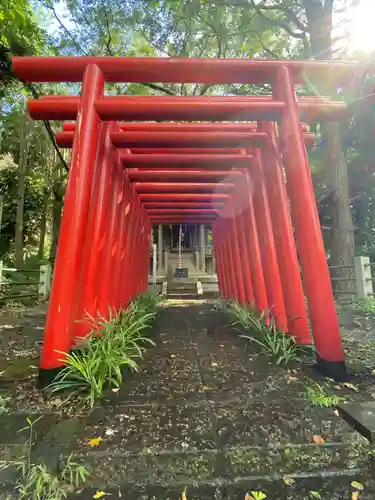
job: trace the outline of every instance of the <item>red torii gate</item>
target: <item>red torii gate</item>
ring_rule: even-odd
[[[150,232],[153,223],[212,223],[220,293],[227,298],[234,298],[243,304],[251,302],[260,310],[272,308],[279,329],[290,333],[301,343],[310,343],[310,336],[304,298],[305,289],[319,369],[322,373],[337,378],[345,377],[344,355],[305,147],[315,140],[301,120],[337,120],[347,115],[346,104],[315,96],[297,99],[293,85],[330,79],[341,85],[350,85],[357,76],[358,64],[353,62],[187,59],[177,58],[45,57],[14,57],[13,70],[22,79],[29,82],[83,82],[80,96],[50,96],[27,103],[33,119],[77,120],[66,124],[56,136],[59,145],[73,148],[41,360],[40,382],[48,382],[64,364],[58,351],[69,352],[78,337],[88,334],[88,324],[75,322],[86,313],[107,315],[109,306],[120,308],[147,288]],[[104,96],[104,83],[117,82],[204,83],[209,84],[244,83],[267,83],[272,85],[273,96],[232,97]],[[195,120],[227,123],[172,123]],[[171,123],[131,123],[157,120]],[[299,263],[302,267],[303,289]]]

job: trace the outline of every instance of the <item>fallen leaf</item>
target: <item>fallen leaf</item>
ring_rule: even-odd
[[[289,486],[291,486],[295,484],[295,480],[291,477],[287,476],[284,476],[283,479],[284,483]]]
[[[319,492],[312,490],[310,491],[309,492],[310,496],[313,498],[321,499],[322,498]]]
[[[360,482],[356,481],[352,481],[351,484],[351,486],[357,490],[361,491],[365,488],[364,487]]]
[[[208,386],[203,386],[202,385],[201,390],[205,391],[206,390],[212,390],[212,388]]]
[[[358,387],[353,384],[348,382],[344,382],[342,385],[356,392],[360,392],[359,391]]]
[[[251,493],[250,500],[263,500],[267,497],[266,496],[263,492],[259,491],[251,491]]]
[[[325,444],[325,441],[323,437],[318,435],[314,435],[313,438],[313,442],[316,444],[321,445]]]
[[[108,494],[103,491],[96,491],[96,492],[93,496],[94,499],[98,499],[108,495],[111,495],[109,494]]]
[[[98,438],[90,438],[92,439],[88,440],[88,443],[91,448],[98,447],[103,438],[99,437],[96,437]]]
[[[118,388],[112,388],[112,392],[116,393],[119,392],[120,389]]]
[[[354,491],[356,492],[352,492],[351,499],[352,500],[358,500],[360,493],[359,491]]]

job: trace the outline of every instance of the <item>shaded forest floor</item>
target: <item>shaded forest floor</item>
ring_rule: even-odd
[[[44,307],[24,312],[22,317],[1,315],[2,350],[0,354],[1,393],[10,399],[0,421],[0,450],[13,457],[24,437],[16,431],[24,426],[26,417],[43,416],[36,429],[38,437],[33,453],[35,459],[42,458],[51,465],[59,463],[70,451],[89,468],[91,474],[87,488],[74,498],[92,498],[98,490],[111,494],[110,498],[143,499],[178,499],[186,486],[188,499],[244,499],[247,492],[262,492],[270,499],[373,499],[375,495],[371,446],[339,418],[333,408],[316,408],[305,396],[309,378],[322,382],[311,366],[297,365],[283,369],[248,346],[223,324],[222,318],[209,303],[176,304],[165,308],[155,330],[156,347],[150,350],[141,366],[141,374],[132,376],[119,391],[109,391],[104,399],[90,412],[57,398],[47,401],[35,387],[37,359],[43,327]],[[345,348],[350,351],[349,362],[356,375],[349,386],[331,384],[332,393],[351,401],[375,400],[373,370],[375,349],[374,320],[340,310]],[[89,440],[101,437],[98,447],[90,447]],[[353,480],[364,486],[359,493],[352,485]],[[0,475],[5,484],[10,477]]]

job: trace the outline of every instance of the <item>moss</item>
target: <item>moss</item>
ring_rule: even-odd
[[[38,365],[39,361],[38,358],[14,358],[10,361],[4,361],[4,360],[0,362],[0,372],[3,371],[2,377],[8,379],[12,379],[29,376],[30,375],[35,374],[36,370],[34,367]]]

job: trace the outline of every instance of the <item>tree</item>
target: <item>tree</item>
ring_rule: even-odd
[[[332,14],[344,5],[344,0],[150,0],[95,0],[88,2],[84,0],[65,0],[67,12],[61,15],[61,4],[54,0],[38,0],[44,9],[44,14],[53,17],[58,26],[56,33],[47,37],[34,21],[26,0],[16,0],[16,6],[23,5],[28,24],[29,41],[23,49],[24,53],[37,53],[42,50],[55,54],[74,55],[186,56],[190,57],[331,58],[337,54],[332,25]],[[357,117],[351,123],[342,125],[342,130],[335,124],[315,126],[323,146],[311,154],[314,180],[328,255],[332,264],[351,263],[354,250],[353,224],[349,204],[353,205],[358,241],[368,240],[371,230],[361,230],[362,224],[372,226],[368,205],[371,196],[358,199],[353,176],[348,177],[347,164],[354,165],[351,151],[355,150],[356,168],[360,170],[364,160],[363,150],[369,135]],[[30,160],[37,175],[37,190],[40,195],[41,219],[42,227],[51,223],[53,228],[52,259],[54,255],[64,191],[66,163],[55,144],[54,150],[43,145],[43,152],[48,151],[48,169],[44,166],[40,153]],[[154,81],[140,84],[121,84],[106,85],[109,93],[194,95],[213,94],[228,94],[249,95],[260,92],[271,94],[269,86],[236,85],[228,86],[186,85],[165,85]],[[10,41],[15,31],[20,41],[24,40],[25,26],[16,22],[13,29],[8,21],[5,46],[15,52],[18,45]],[[69,92],[69,85],[63,85],[58,88],[38,85],[26,87],[36,97],[42,93]],[[317,88],[308,90],[337,98],[345,98],[331,82],[324,82]],[[8,82],[8,96],[12,94],[11,107],[15,106],[17,95],[25,91],[25,87],[18,87],[13,83],[11,93]],[[40,150],[39,133],[31,137],[32,150]],[[342,137],[349,134],[355,142],[354,148],[343,145]],[[9,153],[4,145],[11,141],[8,132],[4,132],[5,144],[0,146],[0,153]],[[9,150],[18,165],[19,155],[16,143]],[[53,195],[52,214],[45,216],[45,208]],[[51,124],[45,123],[51,141],[53,137]],[[43,238],[41,233],[38,247],[41,256]],[[29,233],[29,222],[25,222],[25,239]],[[9,3],[7,9],[1,7],[9,20]],[[25,208],[29,196],[26,182]],[[60,166],[55,156],[60,155]],[[41,144],[46,145],[45,136]]]
[[[317,59],[328,60],[333,58],[335,48],[332,21],[334,9],[338,10],[344,6],[343,0],[264,0],[260,1],[250,0],[251,5],[266,24],[277,26],[295,39],[297,44],[301,46],[301,55]],[[352,265],[355,252],[354,230],[350,204],[348,172],[341,136],[340,123],[327,123],[320,126],[322,145],[324,182],[326,189],[324,199],[329,200],[328,208],[330,221],[329,256],[330,265]],[[334,99],[338,97],[339,90],[334,82],[328,80],[312,87],[313,92],[322,95],[327,95]],[[336,272],[336,276],[349,277],[351,272],[347,267]],[[348,288],[350,281],[340,282],[340,288]]]
[[[30,142],[29,138],[32,122],[27,113],[25,111],[21,126],[20,148],[18,181],[17,198],[16,220],[15,229],[15,256],[16,266],[20,269],[23,265],[24,258],[23,254],[24,238],[23,234],[24,222],[25,186],[27,166],[28,166]]]
[[[13,75],[11,69],[11,55],[32,55],[38,53],[46,40],[45,34],[35,21],[32,9],[28,0],[3,0],[0,5],[0,98],[4,96],[5,86],[13,80]]]

